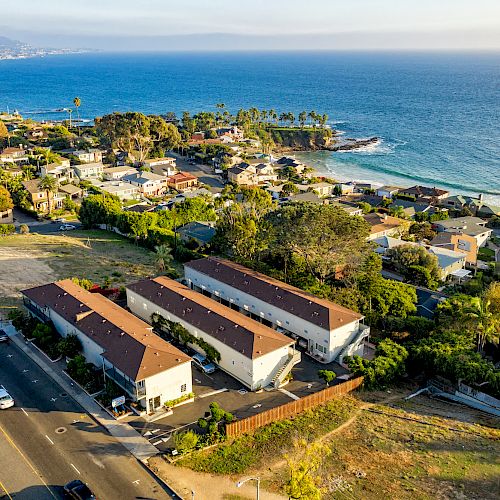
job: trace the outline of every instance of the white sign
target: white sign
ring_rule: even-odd
[[[124,404],[125,402],[125,396],[121,396],[112,400],[112,407],[115,408]]]

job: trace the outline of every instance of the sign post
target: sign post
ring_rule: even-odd
[[[112,400],[112,407],[115,408],[117,407],[125,404],[125,396],[121,396]]]

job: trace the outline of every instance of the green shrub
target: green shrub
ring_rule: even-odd
[[[164,402],[164,406],[169,407],[173,407],[187,400],[194,398],[194,394],[195,393],[191,392],[181,396],[178,398]]]
[[[69,334],[64,338],[59,341],[57,345],[57,349],[61,355],[69,358],[73,358],[81,352],[82,348],[81,342],[76,335]]]
[[[193,430],[187,430],[189,431],[174,434],[174,445],[177,450],[181,453],[186,453],[195,449],[197,445],[199,440],[199,436]]]
[[[10,235],[14,233],[15,233],[15,226],[12,224],[0,224],[0,236],[3,235],[3,236]]]

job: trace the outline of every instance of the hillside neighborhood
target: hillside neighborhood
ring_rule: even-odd
[[[139,460],[155,464],[157,474],[172,468],[228,476],[258,471],[266,477],[269,498],[324,498],[320,496],[295,496],[292,482],[264,471],[266,462],[285,461],[292,477],[296,464],[290,454],[311,458],[296,435],[320,439],[319,426],[329,433],[362,411],[397,395],[402,406],[392,408],[402,419],[418,400],[440,408],[444,419],[447,403],[497,419],[500,415],[500,208],[488,203],[480,192],[476,197],[454,194],[434,186],[386,186],[328,178],[297,159],[278,138],[281,127],[289,134],[334,134],[316,114],[300,123],[245,109],[232,118],[221,103],[218,113],[148,116],[137,113],[116,113],[95,119],[94,124],[25,121],[19,114],[0,114],[0,250],[7,252],[1,266],[14,266],[16,257],[6,247],[40,238],[75,238],[96,263],[106,257],[106,248],[98,255],[99,242],[113,236],[123,252],[139,250],[149,257],[147,270],[138,272],[139,256],[107,263],[105,280],[90,266],[39,283],[16,270],[10,301],[0,302],[0,330],[59,383],[59,377],[83,402],[84,407]],[[276,456],[265,458],[261,446],[272,446],[271,434],[288,439]],[[322,491],[351,491],[316,479],[307,486]],[[342,474],[360,489],[361,474],[347,468]],[[362,390],[368,398],[366,403],[354,402],[354,391]],[[68,260],[72,250],[65,249],[51,260]],[[123,280],[124,268],[132,272]]]

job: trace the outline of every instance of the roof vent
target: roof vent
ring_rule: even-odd
[[[212,312],[209,308],[207,311],[207,314],[210,314]]]
[[[262,336],[260,335],[257,336],[259,337],[257,338],[262,339]]]
[[[238,324],[234,324],[234,328],[238,328],[239,325]]]
[[[64,296],[68,295],[67,292],[64,292],[63,296],[64,294]]]
[[[249,281],[248,280],[244,280],[243,284],[244,282],[244,285],[249,285]]]
[[[222,325],[220,325],[219,328],[219,330],[224,331],[225,329],[226,328]]]
[[[106,323],[106,319],[102,319],[102,323]]]
[[[185,301],[186,299],[186,297],[182,297],[182,299],[180,300]]]
[[[121,333],[120,331],[120,335],[122,338],[125,334],[126,333],[122,331]]]

